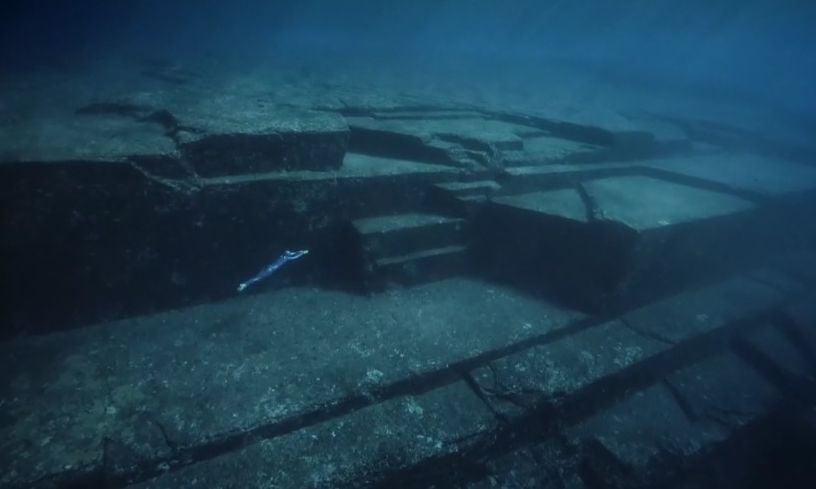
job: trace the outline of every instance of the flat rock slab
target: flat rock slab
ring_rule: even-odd
[[[290,108],[258,106],[244,99],[219,98],[202,103],[175,115],[180,125],[176,135],[181,153],[201,176],[212,176],[228,174],[256,173],[275,170],[326,170],[340,168],[348,145],[349,131],[344,119],[338,114]]]
[[[508,454],[487,461],[485,469],[488,474],[484,479],[462,486],[466,489],[526,488],[545,489],[584,489],[588,487],[583,482],[575,465],[575,458],[569,449],[565,447],[561,440],[553,438],[531,446],[525,446]]]
[[[203,177],[232,174],[253,173],[275,170],[321,170],[339,167],[347,147],[349,131],[343,117],[336,113],[295,107],[290,104],[277,102],[260,92],[241,90],[219,90],[211,89],[183,90],[178,88],[169,92],[142,92],[95,102],[78,108],[77,112],[89,119],[119,119],[150,123],[169,137],[190,167]]]
[[[700,180],[704,182],[712,182],[736,189],[769,196],[775,196],[799,192],[812,191],[816,189],[816,167],[779,159],[768,158],[747,153],[718,153],[711,155],[699,155],[644,161],[643,164],[653,168]]]
[[[618,175],[625,175],[640,172],[637,163],[627,162],[609,162],[607,163],[590,163],[579,165],[560,163],[556,163],[548,165],[531,165],[507,168],[506,173],[511,176],[526,180],[535,179],[539,181],[548,182],[548,178],[556,178],[560,175],[568,174],[578,177],[577,180],[587,180],[598,177],[598,173]]]
[[[320,182],[355,181],[359,184],[363,179],[370,180],[385,177],[398,177],[402,181],[406,181],[412,178],[435,181],[446,181],[456,178],[459,174],[457,170],[448,166],[417,162],[409,160],[367,155],[356,153],[346,153],[343,164],[339,169],[323,171],[304,170],[296,171],[271,171],[263,173],[212,177],[199,179],[198,183],[203,186],[216,186],[220,187],[255,182]]]
[[[531,211],[543,214],[556,216],[579,222],[588,222],[588,210],[578,191],[572,188],[558,190],[534,192],[516,195],[496,197],[491,202],[504,206]]]
[[[389,119],[383,120],[370,117],[348,117],[348,122],[351,127],[370,130],[397,133],[415,136],[424,140],[430,140],[436,138],[448,141],[481,144],[483,149],[490,147],[507,150],[523,150],[523,142],[518,132],[530,131],[530,127],[482,118],[464,119],[459,118],[455,119]]]
[[[351,149],[355,151],[414,159],[476,170],[503,166],[503,151],[523,151],[523,138],[518,134],[528,132],[530,128],[511,123],[483,118],[432,119],[380,119],[373,117],[349,116],[347,120],[353,132]]]
[[[752,203],[734,196],[687,186],[644,176],[626,176],[598,179],[584,182],[583,186],[596,205],[599,218],[620,222],[638,231],[643,231],[656,228],[732,214],[749,210],[754,207]]]
[[[530,165],[544,165],[564,163],[583,163],[603,159],[608,153],[607,148],[580,142],[548,136],[535,135],[523,139],[523,148],[517,151],[504,154],[504,163],[507,167]]]
[[[623,319],[630,327],[643,334],[671,344],[675,344],[704,333],[710,332],[718,328],[724,323],[749,317],[769,308],[781,305],[785,298],[785,294],[749,278],[739,276],[719,283],[688,291],[671,298],[648,305],[623,315]]]
[[[237,487],[250,489],[275,487],[280,489],[356,487],[375,482],[389,471],[403,469],[424,461],[457,453],[476,443],[496,422],[492,414],[462,380],[424,394],[397,398],[318,424],[282,436],[264,440],[237,451],[163,475],[153,480],[132,486],[139,489]]]
[[[669,453],[676,455],[689,455],[695,453],[703,443],[708,442],[694,426],[677,403],[669,389],[664,384],[657,384],[635,393],[629,398],[592,417],[567,431],[567,435],[572,441],[585,443],[589,440],[593,440],[622,465],[631,469],[641,477],[646,477],[645,469],[660,456]]]
[[[776,227],[782,218],[801,223],[795,228],[807,230],[805,210],[793,216],[785,209],[761,205],[738,196],[652,176],[638,175],[639,167],[633,164],[604,169],[602,165],[589,165],[586,170],[576,171],[577,165],[554,165],[550,167],[510,169],[513,178],[503,179],[500,193],[490,198],[485,211],[478,215],[474,227],[481,230],[480,236],[497,236],[476,243],[477,258],[489,272],[525,287],[553,290],[560,298],[587,310],[599,310],[604,306],[635,307],[668,294],[676,293],[681,287],[734,274],[783,251],[788,245],[796,245],[800,237],[783,240]],[[529,263],[536,263],[537,274],[530,270]],[[552,189],[530,191],[536,186]]]
[[[188,167],[203,177],[281,170],[323,170],[340,168],[347,148],[349,131],[344,119],[339,114],[264,103],[254,94],[225,94],[214,92],[173,92],[177,97],[143,94],[89,104],[70,111],[63,109],[40,113],[4,128],[0,133],[0,162],[85,161],[120,161],[124,159],[183,159]]]
[[[551,402],[568,397],[580,389],[604,377],[615,374],[628,367],[666,349],[666,344],[638,334],[619,321],[611,321],[576,333],[548,344],[533,347],[525,351],[504,357],[474,371],[473,376],[490,401],[496,411],[510,417],[522,415],[543,402]]]
[[[816,291],[811,291],[796,302],[788,306],[785,312],[791,320],[789,327],[800,343],[802,347],[809,350],[813,358],[816,359]]]
[[[442,247],[461,245],[463,241],[462,232],[465,223],[463,219],[453,218],[439,215],[416,213],[407,213],[363,218],[352,221],[354,226],[360,234],[362,239],[362,244],[368,259],[380,260],[386,257],[394,257]]]
[[[782,393],[741,358],[731,351],[726,351],[704,361],[673,373],[666,378],[666,383],[672,387],[676,396],[682,401],[688,417],[716,439],[725,439],[737,429],[765,414],[778,402],[782,400]]]
[[[816,352],[813,333],[808,330],[812,328],[804,328],[794,323],[784,323],[780,325],[772,324],[765,324],[761,327],[752,330],[743,335],[741,341],[755,352],[760,354],[771,366],[775,373],[795,377],[803,386],[809,384],[811,388],[816,389]]]
[[[626,120],[617,128],[618,130],[641,131],[649,133],[653,135],[658,143],[680,145],[690,145],[691,143],[689,135],[682,126],[674,122],[644,114],[620,114]]]
[[[3,399],[0,416],[3,420],[0,458],[6,468],[1,484],[20,488],[40,479],[75,480],[89,474],[123,467],[126,474],[145,464],[174,463],[201,451],[217,451],[283,423],[295,423],[331,407],[339,415],[366,399],[397,394],[393,387],[403,381],[418,386],[459,362],[561,328],[582,316],[505,290],[469,280],[457,279],[391,292],[373,299],[334,292],[294,289],[237,298],[227,302],[127,320],[59,335],[15,341],[2,345]],[[107,466],[115,453],[128,454],[112,468]],[[463,316],[460,304],[469,304],[469,313]]]
[[[508,416],[518,415],[540,403],[567,398],[588,385],[605,377],[617,374],[631,366],[669,350],[683,342],[690,341],[724,327],[733,321],[749,318],[764,308],[783,305],[784,295],[745,278],[736,278],[693,291],[688,291],[633,311],[616,320],[576,332],[552,342],[501,358],[474,372],[474,377],[498,411]]]
[[[404,214],[372,217],[359,219],[354,221],[355,227],[363,234],[385,233],[408,228],[420,228],[428,226],[442,225],[456,223],[460,223],[464,220],[439,215],[418,213]]]
[[[344,160],[343,166],[340,171],[342,175],[346,175],[362,177],[370,177],[374,176],[431,173],[453,177],[459,175],[458,171],[447,166],[396,158],[391,158],[353,153],[347,153]]]
[[[164,158],[176,159],[180,156],[173,141],[159,125],[148,122],[141,122],[125,118],[109,116],[102,117],[68,113],[60,113],[25,119],[16,124],[3,127],[0,131],[0,163],[85,162],[121,162],[129,159]]]
[[[673,373],[664,381],[637,392],[607,409],[567,430],[567,436],[574,441],[584,443],[591,440],[625,469],[629,476],[642,482],[666,476],[664,464],[681,464],[683,458],[701,453],[733,435],[737,429],[767,413],[781,398],[779,391],[756,373],[733,353],[725,352]],[[600,454],[590,449],[590,458]]]
[[[448,166],[400,159],[366,155],[355,153],[347,153],[343,159],[343,166],[334,170],[319,171],[309,170],[287,171],[273,171],[240,175],[229,175],[197,179],[197,183],[203,187],[227,187],[235,185],[272,183],[323,182],[330,184],[339,182],[360,183],[364,180],[371,181],[383,178],[399,178],[401,182],[410,182],[414,179],[433,182],[454,180],[459,174],[456,170]]]

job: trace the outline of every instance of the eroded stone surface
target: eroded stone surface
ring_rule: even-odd
[[[752,280],[742,277],[736,277],[720,283],[685,292],[677,296],[648,305],[624,315],[623,320],[638,331],[672,343],[677,343],[699,334],[711,331],[725,323],[746,317],[775,305],[781,305],[784,300],[784,294]]]
[[[100,470],[107,438],[132,450],[147,422],[160,426],[168,439],[133,457],[143,462],[162,455],[168,444],[178,450],[233,443],[240,434],[319,410],[345,399],[374,395],[397,382],[441,370],[473,356],[562,327],[581,316],[515,294],[508,290],[466,280],[451,280],[408,290],[390,292],[374,301],[364,297],[305,289],[288,289],[190,309],[134,319],[60,335],[3,344],[3,371],[9,374],[2,407],[3,417],[15,421],[2,426],[3,451],[0,455],[8,468],[3,484],[22,485],[47,476],[65,477],[67,472]],[[460,304],[472,304],[467,315],[461,314]]]
[[[730,436],[734,430],[766,414],[782,397],[780,391],[767,380],[761,376],[747,363],[729,350],[721,354],[671,374],[665,380],[676,392],[688,411],[686,414],[708,434],[706,438],[724,439]]]
[[[495,424],[495,419],[463,381],[420,395],[402,397],[366,408],[343,417],[305,428],[277,438],[261,441],[244,449],[167,474],[145,483],[132,486],[141,489],[155,489],[185,487],[221,487],[232,484],[244,488],[331,488],[375,482],[390,470],[402,469],[422,461],[453,454],[472,445]]]
[[[204,101],[175,115],[180,123],[176,136],[181,152],[195,170],[203,176],[213,176],[227,174],[255,173],[274,170],[327,170],[340,168],[347,148],[349,133],[344,119],[337,114],[282,107],[259,106],[244,98],[234,100],[227,97],[222,97],[214,100]]]
[[[495,203],[548,215],[553,215],[580,222],[587,222],[589,217],[587,208],[578,191],[572,188],[557,190],[545,191],[498,197],[492,199]]]
[[[791,193],[816,190],[816,169],[811,166],[784,160],[743,153],[720,152],[712,155],[693,155],[648,161],[643,163],[655,168],[706,181],[715,182],[735,189],[748,191],[771,196],[778,196]]]
[[[161,125],[108,115],[60,114],[27,119],[23,122],[5,127],[0,132],[0,163],[87,162],[121,162],[129,159],[158,158],[178,159],[179,154],[174,142],[167,137]]]
[[[650,465],[659,463],[661,457],[678,456],[686,456],[696,453],[704,442],[710,441],[705,434],[696,429],[675,401],[669,390],[663,384],[657,384],[642,391],[635,393],[629,398],[596,415],[568,430],[568,435],[571,439],[585,443],[590,440],[600,445],[620,463],[634,471],[636,479],[647,479],[648,475],[645,471]]]
[[[522,414],[542,402],[555,401],[570,396],[580,389],[603,377],[614,374],[667,348],[667,345],[638,334],[619,321],[612,321],[571,335],[548,344],[534,347],[526,351],[499,359],[473,373],[474,377],[495,408],[509,416]]]
[[[642,176],[627,176],[600,179],[584,182],[584,186],[597,205],[599,213],[603,218],[621,222],[639,231],[731,214],[749,210],[753,207],[752,203],[736,197]]]

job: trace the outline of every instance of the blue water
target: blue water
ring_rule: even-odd
[[[362,1],[296,0],[5,0],[0,7],[0,291],[0,487],[21,488],[307,487],[618,488],[715,488],[813,487],[816,452],[816,225],[816,0],[467,0]]]
[[[477,77],[484,82],[505,78],[545,78],[555,71],[575,71],[641,89],[658,86],[772,104],[811,118],[816,108],[812,88],[816,73],[816,58],[811,53],[816,41],[816,5],[805,0],[617,1],[515,1],[500,4],[489,0],[384,2],[354,0],[340,3],[314,0],[291,2],[241,0],[227,3],[213,0],[168,2],[157,0],[120,3],[84,0],[75,2],[4,1],[0,39],[4,69],[31,69],[55,66],[69,69],[112,58],[123,59],[157,58],[190,64],[214,62],[225,69],[245,70],[268,64],[298,63],[312,70],[353,68],[407,74],[419,84],[425,78],[439,76]]]

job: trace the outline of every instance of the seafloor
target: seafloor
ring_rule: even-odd
[[[816,439],[816,149],[792,114],[768,105],[647,86],[620,86],[567,73],[544,82],[482,85],[455,79],[422,85],[407,74],[257,70],[241,74],[146,59],[141,64],[94,71],[39,72],[4,77],[0,110],[0,154],[4,309],[0,364],[0,486],[7,488],[229,488],[384,487],[542,488],[733,487],[789,486],[812,476]],[[235,287],[288,248],[312,251],[259,286],[239,294]]]

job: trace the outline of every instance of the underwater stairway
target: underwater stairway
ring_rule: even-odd
[[[799,232],[812,239],[812,213],[796,199],[816,189],[814,168],[771,159],[724,153],[631,161],[652,152],[615,143],[626,135],[510,115],[457,112],[455,122],[392,112],[345,118],[320,112],[303,115],[319,133],[321,151],[311,153],[313,131],[288,135],[303,152],[302,169],[267,168],[268,159],[246,162],[259,173],[235,175],[222,165],[233,148],[219,145],[232,127],[226,119],[214,130],[190,134],[181,149],[198,162],[196,183],[230,223],[239,211],[281,194],[281,202],[315,192],[331,216],[364,215],[375,197],[387,209],[422,208],[423,191],[431,186],[435,212],[367,216],[353,221],[375,298],[313,287],[285,287],[39,337],[24,337],[0,343],[0,487],[14,489],[232,487],[250,488],[455,487],[628,488],[679,485],[733,448],[758,446],[779,417],[793,420],[804,438],[816,439],[816,256],[780,253]],[[149,178],[172,204],[189,202],[181,176],[163,173]],[[546,279],[566,301],[550,302],[506,279],[508,275]],[[200,125],[226,110],[217,106],[181,125]],[[142,183],[145,167],[121,164],[128,178]],[[222,242],[220,234],[189,234],[198,243]],[[89,209],[106,200],[111,186],[100,179],[101,200],[88,200]],[[262,213],[244,229],[261,229],[270,216]],[[379,154],[384,146],[405,150],[403,156]],[[134,216],[153,215],[151,199]],[[251,161],[256,145],[247,145],[243,157]],[[121,185],[141,194],[143,185]],[[549,138],[573,135],[555,145]],[[340,201],[357,204],[338,210]],[[614,309],[593,306],[609,301]],[[673,277],[669,288],[659,278]]]
[[[18,427],[40,422],[37,440],[12,432],[3,445],[2,487],[128,487],[150,489],[186,487],[468,487],[474,489],[525,483],[537,487],[649,487],[685,477],[736,438],[741,446],[751,445],[752,431],[774,416],[808,420],[816,403],[816,256],[784,256],[761,268],[673,296],[614,317],[586,317],[518,297],[498,288],[488,292],[463,278],[390,292],[384,309],[345,323],[342,316],[371,302],[344,303],[339,294],[317,310],[314,299],[283,291],[134,320],[140,324],[115,324],[57,338],[32,340],[29,348],[51,350],[53,361],[65,361],[65,370],[42,389],[20,376],[10,384],[11,394],[0,408],[3,418],[19,418]],[[471,293],[470,312],[489,325],[481,329],[439,304],[462,300]],[[290,319],[299,337],[316,338],[295,344],[265,321],[274,314]],[[5,373],[32,356],[19,346],[3,353]],[[345,363],[331,356],[340,344],[350,347]],[[237,359],[232,344],[252,354]],[[308,326],[322,316],[332,324]],[[813,437],[816,426],[802,422]],[[154,349],[141,356],[140,346]],[[88,387],[77,391],[76,380]],[[87,350],[88,341],[101,346]]]
[[[464,272],[467,261],[463,219],[424,213],[408,213],[356,219],[352,224],[359,234],[365,261],[365,281],[368,289],[380,289],[389,283],[413,285],[441,279]]]
[[[429,199],[436,208],[458,215],[470,217],[478,211],[482,205],[488,203],[493,195],[500,191],[501,185],[496,180],[490,179],[482,180],[443,182],[434,184],[429,191]]]

